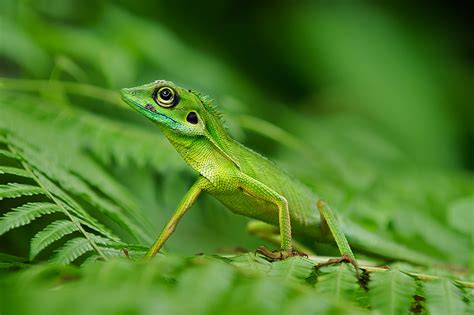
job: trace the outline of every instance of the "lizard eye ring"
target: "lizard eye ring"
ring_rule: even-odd
[[[157,104],[163,107],[169,108],[175,106],[177,102],[177,96],[174,90],[168,87],[162,87],[155,92],[154,99]]]

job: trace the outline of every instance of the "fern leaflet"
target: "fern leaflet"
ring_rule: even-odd
[[[9,151],[1,149],[0,150],[0,155],[6,157],[16,159],[18,159],[18,156]]]
[[[42,194],[45,192],[44,191],[41,187],[30,185],[15,183],[9,183],[6,185],[0,185],[0,200],[4,199],[5,198],[14,198],[22,196],[29,196],[37,194]]]
[[[87,238],[82,237],[78,237],[68,241],[60,248],[56,251],[56,255],[50,261],[64,265],[68,264],[72,262],[81,256],[88,252],[94,251],[93,243]],[[95,244],[99,244],[106,245],[110,243],[106,239],[102,238],[89,234],[88,237],[93,239]]]
[[[66,220],[59,220],[52,223],[42,230],[37,233],[33,238],[31,242],[30,253],[30,260],[32,260],[44,249],[52,243],[60,239],[65,236],[79,230],[77,227],[72,221]]]
[[[462,298],[463,295],[461,290],[453,284],[453,282],[447,279],[434,280],[436,281],[427,282],[424,284],[424,288],[426,301],[426,307],[430,315],[452,315],[465,314],[466,306]]]
[[[253,253],[246,253],[248,254],[237,255],[230,258],[229,262],[235,266],[239,268],[245,269],[256,274],[265,274],[269,272],[272,268],[272,264],[265,259],[260,256]]]
[[[11,211],[5,214],[0,220],[0,235],[1,235],[12,229],[28,224],[35,219],[43,215],[62,211],[57,205],[51,203],[45,202],[37,202],[35,203],[28,203],[21,206],[15,208]]]
[[[330,266],[324,267],[319,270],[322,273],[317,277],[316,289],[318,292],[332,296],[335,300],[339,301],[345,299],[354,300],[357,292],[360,288],[356,278],[355,273],[347,264],[341,264],[334,266]]]
[[[369,295],[371,304],[375,310],[379,310],[381,314],[394,315],[407,313],[410,307],[416,288],[416,284],[413,278],[397,270],[388,270],[390,271],[375,273],[371,274],[369,285]]]
[[[86,201],[95,200],[108,204],[112,208],[117,207],[110,202],[100,197],[84,183],[80,179],[54,163],[54,157],[47,155],[11,134],[8,133],[0,136],[0,142],[4,143],[10,152],[9,157],[13,156],[18,158],[23,169],[17,167],[5,166],[1,168],[2,173],[17,175],[30,178],[37,183],[37,186],[18,183],[10,183],[6,185],[0,185],[0,199],[5,198],[19,199],[32,194],[44,194],[49,202],[31,202],[9,210],[0,220],[0,235],[18,227],[26,225],[37,218],[55,212],[62,212],[69,220],[62,220],[54,222],[36,234],[31,243],[30,255],[31,259],[52,243],[75,231],[79,232],[88,243],[85,247],[74,247],[68,242],[56,252],[56,256],[60,258],[61,262],[67,261],[71,262],[90,249],[94,251],[103,259],[107,256],[116,255],[117,251],[116,247],[120,247],[119,239],[92,216],[70,195],[70,191],[76,192],[76,187],[84,187],[79,194]],[[50,177],[64,181],[72,181],[64,189],[57,185]],[[105,254],[99,245],[110,246],[113,248]],[[120,224],[120,219],[123,214],[117,213],[116,218]],[[86,228],[90,229],[98,235],[87,232]],[[62,254],[61,250],[66,250]]]
[[[31,176],[28,172],[23,169],[18,168],[14,167],[4,166],[0,166],[0,174],[7,174],[14,175],[27,178],[31,178]]]
[[[82,255],[86,253],[94,250],[89,240],[83,237],[79,237],[72,239],[67,242],[60,248],[56,251],[56,255],[50,261],[65,265],[70,263]]]
[[[296,281],[299,280],[303,280],[309,277],[312,272],[314,267],[314,263],[310,260],[306,258],[300,257],[294,257],[281,261],[273,262],[272,268],[269,275],[274,276],[281,278],[285,280],[292,280]]]

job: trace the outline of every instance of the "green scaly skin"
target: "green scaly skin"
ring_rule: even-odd
[[[323,202],[308,188],[285,172],[270,160],[244,146],[229,136],[218,113],[208,98],[195,91],[183,89],[168,81],[160,80],[145,85],[122,90],[122,99],[135,110],[155,122],[187,164],[200,174],[197,180],[186,195],[173,216],[164,228],[159,237],[148,253],[147,257],[153,257],[159,250],[174,231],[179,220],[204,190],[212,195],[233,212],[280,227],[281,251],[281,258],[292,256],[292,233],[312,237],[318,241],[327,241],[331,239],[321,231],[328,227],[342,255],[355,260],[345,236],[353,247],[377,255],[411,262],[424,265],[434,263],[432,259],[395,243],[384,240],[343,218],[338,222],[328,206]]]

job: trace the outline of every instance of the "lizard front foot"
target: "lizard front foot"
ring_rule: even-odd
[[[303,253],[296,251],[271,251],[264,246],[260,246],[256,251],[256,252],[261,254],[272,261],[284,260],[290,257],[299,256],[307,257],[309,256],[304,253]]]

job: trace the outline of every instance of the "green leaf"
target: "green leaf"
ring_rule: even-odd
[[[272,263],[261,257],[261,256],[254,253],[245,253],[247,254],[237,255],[230,258],[231,264],[246,271],[249,271],[256,274],[265,274],[270,271],[272,267]]]
[[[18,159],[18,156],[11,152],[6,150],[0,149],[0,155],[11,158],[16,159]]]
[[[56,251],[56,255],[54,255],[51,261],[57,263],[64,265],[71,263],[79,257],[86,253],[94,250],[93,245],[92,247],[91,241],[83,237],[79,237],[72,239],[67,242],[61,247]]]
[[[45,151],[39,151],[24,141],[12,136],[11,139],[21,151],[24,158],[39,172],[45,174],[50,178],[54,178],[64,190],[78,195],[95,207],[122,227],[130,232],[134,236],[146,241],[151,237],[145,233],[141,227],[137,225],[136,220],[126,213],[124,210],[109,199],[102,196],[91,188],[81,177],[71,172],[69,168],[65,167],[66,162],[61,162],[57,156]]]
[[[466,309],[466,315],[469,314],[474,314],[474,290],[470,289],[472,290],[468,290],[467,295],[467,301],[468,305]]]
[[[21,268],[30,267],[25,263],[27,263],[24,258],[20,257],[18,257],[2,253],[0,253],[0,273],[2,269],[17,268]]]
[[[100,233],[109,238],[118,240],[107,228],[100,223],[92,216],[88,212],[83,209],[81,205],[61,188],[41,173],[37,173],[36,175],[39,180],[45,188],[53,195],[61,199],[57,200],[59,206],[63,208],[70,216],[76,217],[80,220],[82,224]]]
[[[474,237],[474,196],[469,198],[465,198],[458,200],[449,207],[448,212],[448,218],[449,222],[454,228],[463,233],[471,237]]]
[[[353,315],[370,314],[363,309],[355,307],[348,302],[335,302],[331,299],[317,293],[313,291],[309,291],[288,301],[280,314],[303,315],[307,314],[330,315]]]
[[[32,260],[45,248],[52,243],[67,235],[79,230],[78,229],[77,225],[71,221],[65,220],[59,220],[55,221],[42,230],[37,233],[33,238],[31,242],[30,253],[30,260]]]
[[[9,174],[23,177],[30,178],[31,178],[31,174],[28,172],[26,170],[14,167],[4,166],[0,166],[0,174]]]
[[[218,261],[207,262],[203,265],[187,269],[180,277],[176,289],[178,300],[184,300],[192,294],[195,298],[187,301],[185,309],[187,314],[201,314],[212,313],[212,310],[218,310],[218,306],[221,299],[228,293],[232,286],[233,280],[235,276],[235,270],[226,263]],[[205,300],[212,295],[213,300],[207,300],[206,304],[201,302]]]
[[[45,192],[44,191],[41,187],[37,186],[23,184],[13,183],[9,183],[6,185],[0,185],[0,200],[4,199],[5,198],[16,198],[22,196],[29,196],[37,194],[42,194]]]
[[[447,279],[442,279],[424,283],[424,289],[426,301],[426,307],[430,315],[455,315],[464,314],[466,309],[466,305],[463,299],[461,290],[453,284],[453,282]]]
[[[302,257],[291,257],[293,258],[286,259],[282,261],[277,261],[272,264],[272,268],[269,275],[277,277],[283,280],[288,280],[299,281],[304,280],[310,276],[314,269],[314,263],[310,260],[306,258]]]
[[[83,255],[88,252],[93,251],[101,247],[100,245],[106,246],[104,250],[109,250],[108,256],[118,256],[121,252],[114,247],[116,244],[112,241],[106,238],[101,237],[90,233],[86,233],[88,238],[83,237],[79,237],[72,239],[68,241],[61,247],[55,251],[56,253],[50,261],[65,265],[71,263],[79,257]]]
[[[9,212],[4,215],[0,220],[0,235],[1,235],[12,229],[28,224],[37,218],[42,216],[46,214],[50,214],[55,212],[59,212],[62,210],[56,205],[51,203],[40,202],[36,203],[28,203],[21,206],[13,209]]]
[[[319,270],[321,273],[317,279],[316,288],[317,292],[331,296],[338,301],[348,299],[352,301],[355,300],[356,294],[360,288],[354,270],[346,264],[342,263],[335,266],[329,266],[323,267]]]
[[[371,304],[374,310],[378,310],[382,314],[391,314],[395,315],[408,313],[416,288],[416,284],[413,278],[397,270],[389,270],[389,271],[374,273],[370,274],[369,291],[369,296]]]
[[[398,234],[405,235],[413,231],[418,239],[423,240],[444,255],[448,257],[452,257],[456,262],[463,263],[467,263],[470,258],[466,249],[470,248],[470,240],[467,238],[462,238],[459,233],[449,228],[446,223],[443,223],[435,219],[434,217],[424,213],[414,211],[408,212],[403,212],[401,211],[395,215],[394,222],[395,227]]]

